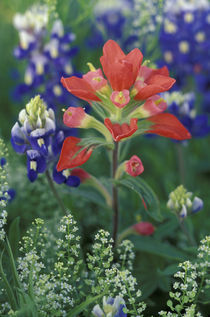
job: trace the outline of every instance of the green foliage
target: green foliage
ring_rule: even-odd
[[[78,229],[73,218],[70,214],[61,219],[57,229],[59,235],[56,239],[47,229],[43,220],[37,218],[22,240],[20,251],[23,256],[18,258],[18,264],[17,269],[8,239],[5,244],[9,259],[9,265],[13,278],[14,285],[8,283],[8,278],[3,269],[1,257],[0,266],[0,272],[2,280],[2,285],[9,301],[3,304],[1,312],[2,316],[7,313],[13,316],[20,316],[25,313],[29,316],[67,316],[72,317],[82,313],[82,316],[89,316],[93,306],[100,302],[103,296],[109,296],[113,297],[119,296],[125,300],[127,314],[132,317],[143,316],[145,305],[142,301],[142,292],[136,290],[137,282],[132,273],[134,255],[132,243],[126,240],[118,247],[115,262],[113,253],[112,242],[107,231],[101,230],[96,234],[91,253],[87,254],[87,268],[84,263],[79,242],[80,238],[77,233]],[[202,316],[197,313],[197,306],[209,289],[209,260],[210,240],[207,236],[201,243],[198,252],[198,256],[195,262],[186,261],[179,265],[182,270],[173,275],[180,281],[173,283],[174,292],[169,292],[171,299],[166,302],[173,313],[162,311],[158,314],[162,316]],[[153,284],[158,283],[161,289],[168,290],[168,277],[176,268],[172,266],[159,272],[159,279],[153,276]],[[54,257],[49,262],[48,251],[54,245]],[[150,265],[149,269],[151,275],[155,273]],[[146,290],[143,286],[145,292],[152,288],[151,283]],[[142,262],[143,267],[148,262]]]
[[[142,202],[146,204],[145,208],[149,216],[153,218],[159,222],[162,218],[160,213],[159,202],[157,197],[153,191],[147,183],[141,178],[135,178],[129,175],[124,178],[116,181],[116,184],[122,185],[136,192],[140,197],[142,201]]]

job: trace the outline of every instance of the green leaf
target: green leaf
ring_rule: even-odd
[[[178,265],[176,264],[172,264],[170,265],[163,270],[158,270],[158,273],[162,276],[169,276],[175,274],[178,270]]]
[[[15,285],[17,288],[22,289],[22,287],[18,274],[15,264],[14,258],[13,255],[10,244],[8,238],[6,238],[7,248],[8,255],[10,260],[11,268],[12,273]]]
[[[147,209],[146,210],[149,216],[158,221],[162,221],[162,217],[160,213],[159,202],[159,201],[156,195],[151,188],[142,178],[138,177],[135,178],[129,175],[128,175],[121,179],[114,182],[117,184],[122,185],[132,190],[137,193],[140,197],[142,201],[144,201],[147,207]]]
[[[113,147],[113,143],[110,143],[106,141],[106,139],[99,137],[95,137],[91,136],[93,137],[82,138],[82,139],[78,145],[83,147],[85,148],[89,148],[93,146],[96,148],[99,147],[104,146]]]
[[[18,257],[17,256],[18,250],[18,243],[20,239],[20,229],[19,227],[20,217],[16,217],[11,224],[9,228],[8,238],[10,243],[14,258]]]
[[[168,292],[170,289],[170,278],[166,276],[162,276],[162,277],[158,279],[158,284],[159,288],[165,292]]]
[[[74,317],[78,316],[78,314],[82,312],[87,307],[91,304],[95,302],[100,298],[105,295],[105,292],[101,294],[94,297],[89,297],[83,302],[79,305],[77,306],[69,312],[68,312],[66,316],[69,317]]]
[[[174,218],[159,225],[157,229],[154,234],[157,239],[159,240],[166,237],[173,235],[175,230],[177,229],[179,225],[177,219],[174,219],[175,217]]]
[[[152,237],[143,237],[145,236],[137,237],[136,236],[131,238],[131,239],[134,243],[136,250],[143,251],[160,256],[166,258],[175,260],[181,262],[181,261],[189,259],[189,255],[179,250],[175,247],[170,244],[165,242],[161,242],[156,240]]]
[[[171,300],[168,300],[167,302],[167,306],[169,306],[169,308],[173,311],[174,311],[173,304]]]
[[[16,301],[15,296],[11,287],[8,281],[3,269],[2,262],[3,253],[2,251],[0,258],[0,275],[4,284],[8,299],[8,301],[10,304],[12,309],[15,310],[17,309],[17,305]]]

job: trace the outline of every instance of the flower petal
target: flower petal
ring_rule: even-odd
[[[114,140],[117,142],[118,142],[122,139],[128,137],[132,135],[137,131],[138,127],[137,125],[138,119],[134,118],[133,117],[130,121],[130,125],[126,123],[121,124],[121,125],[118,123],[112,123],[110,119],[109,118],[105,118],[104,123],[105,125],[112,135]]]
[[[125,60],[129,62],[133,65],[133,84],[135,81],[137,76],[143,59],[143,55],[139,49],[138,48],[134,48],[125,58]]]
[[[152,122],[152,126],[151,127],[146,133],[151,133],[170,138],[178,140],[183,140],[192,138],[191,137],[191,135],[188,131],[174,115],[167,113],[163,113],[156,115],[146,120]]]
[[[64,141],[61,152],[58,164],[57,165],[57,171],[61,171],[64,169],[73,168],[79,166],[83,164],[88,160],[92,153],[92,149],[85,149],[81,150],[82,147],[77,145],[80,141],[80,138],[74,137],[67,137]]]
[[[73,77],[66,78],[62,77],[61,80],[61,82],[66,89],[71,93],[79,98],[84,100],[87,101],[91,100],[94,101],[100,101],[100,100],[95,94],[95,92],[93,88],[85,79],[72,76]]]
[[[125,89],[129,89],[134,83],[136,79],[143,57],[142,53],[137,49],[135,49],[126,56],[117,43],[112,40],[110,40],[105,43],[103,50],[103,55],[100,59],[103,69],[103,70],[111,85],[113,90],[118,91]]]
[[[170,77],[165,76],[156,74],[158,75],[155,75],[151,77],[151,78],[146,81],[147,86],[144,87],[140,89],[136,96],[133,98],[136,100],[144,100],[158,93],[164,92],[168,90],[173,86],[176,81],[176,80]]]

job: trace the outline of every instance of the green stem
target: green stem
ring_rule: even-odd
[[[66,209],[56,189],[53,181],[48,170],[47,169],[46,174],[45,172],[48,182],[49,186],[53,194],[57,201],[57,202],[61,209],[64,215],[67,215]]]
[[[122,241],[123,240],[128,236],[135,233],[134,232],[134,231],[132,227],[128,227],[128,228],[124,230],[124,231],[119,234],[117,241],[117,245],[119,245]]]
[[[91,183],[93,187],[94,187],[102,194],[106,201],[106,203],[108,207],[112,207],[112,200],[111,196],[107,190],[104,186],[98,179],[93,176],[91,176],[91,181],[92,181]]]
[[[117,239],[118,225],[119,220],[119,216],[118,197],[118,190],[115,184],[113,182],[112,189],[112,206],[114,214],[113,217],[113,238],[114,242],[113,243],[113,247],[115,247]],[[112,160],[112,176],[113,180],[115,178],[115,174],[118,166],[118,144],[119,143],[115,142],[115,147],[113,151]]]
[[[189,242],[189,243],[191,246],[195,246],[195,242],[192,238],[184,224],[184,222],[179,219],[178,220],[180,227],[187,238]]]
[[[184,156],[183,152],[183,148],[182,144],[176,144],[176,149],[178,161],[178,167],[180,179],[181,184],[185,185],[186,181],[185,164]]]

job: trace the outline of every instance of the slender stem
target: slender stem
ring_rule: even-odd
[[[178,220],[180,227],[187,238],[191,246],[195,246],[195,242],[192,238],[184,224],[182,220],[181,222],[179,218]]]
[[[47,170],[45,174],[46,174],[47,179],[51,190],[53,194],[57,201],[57,202],[65,216],[67,214],[66,209],[57,191],[55,187],[52,179],[48,170]]]
[[[178,161],[178,167],[180,179],[180,182],[184,185],[185,185],[186,179],[185,167],[185,163],[183,151],[183,145],[181,144],[176,144],[176,149]]]
[[[114,242],[113,243],[113,247],[115,247],[117,238],[118,227],[119,217],[118,198],[118,190],[115,184],[113,184],[112,187],[112,206],[114,214],[113,217],[113,238]],[[113,151],[112,162],[112,176],[113,180],[115,178],[115,174],[118,166],[118,142],[115,142],[115,147]]]

